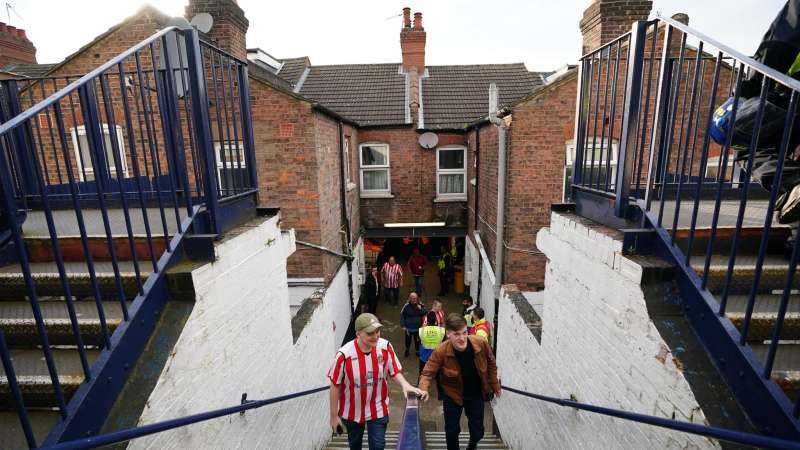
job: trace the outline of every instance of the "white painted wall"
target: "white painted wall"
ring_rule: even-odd
[[[353,250],[354,258],[352,266],[353,270],[352,276],[353,294],[352,303],[354,308],[356,306],[359,300],[362,288],[365,271],[365,269],[363,238],[360,237]]]
[[[348,285],[348,279],[347,264],[342,264],[330,284],[325,290],[324,297],[324,303],[329,306],[332,322],[333,335],[333,339],[328,346],[332,348],[334,353],[340,346],[349,326],[351,317],[351,307],[349,290]]]
[[[501,298],[498,334],[498,365],[503,384],[531,392],[562,398],[573,396],[581,402],[703,424],[705,419],[682,373],[673,361],[668,348],[649,318],[641,285],[642,267],[621,255],[622,243],[576,216],[553,213],[550,228],[539,230],[536,244],[547,256],[542,337],[541,345],[536,341],[505,292]],[[637,449],[718,448],[718,443],[704,438],[558,406],[506,392],[496,403],[494,411],[503,439],[514,449]]]
[[[465,256],[464,260],[465,268],[465,284],[469,286],[469,296],[476,300],[478,296],[478,276],[480,260],[480,254],[472,240],[472,238],[468,236],[465,240]]]
[[[471,270],[469,290],[470,296],[485,310],[485,317],[490,323],[494,323],[495,312],[494,301],[495,276],[489,259],[486,253],[481,239],[478,233],[474,233],[471,239],[467,237],[465,248],[465,270]],[[479,275],[482,280],[479,284],[478,280]],[[480,271],[478,268],[480,264]]]
[[[196,304],[139,421],[141,425],[239,404],[241,393],[246,392],[249,399],[263,399],[326,385],[326,373],[335,353],[332,319],[340,307],[330,304],[334,299],[326,295],[295,344],[288,318],[286,259],[295,249],[293,231],[280,233],[277,216],[258,224],[246,227],[235,236],[216,245],[217,260],[192,272],[196,293]],[[258,448],[281,449],[320,449],[330,437],[328,425],[328,392],[324,391],[313,395],[213,420],[138,439],[130,443],[130,449]],[[266,243],[276,238],[271,246]]]

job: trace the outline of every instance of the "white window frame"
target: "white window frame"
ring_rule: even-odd
[[[222,182],[223,179],[222,174],[223,169],[229,170],[234,169],[245,169],[247,165],[245,156],[244,143],[240,141],[239,142],[219,141],[214,141],[216,164],[217,178],[219,181],[219,189],[223,191]],[[241,153],[240,158],[241,166],[235,165],[231,165],[231,161],[229,158],[229,154],[237,152],[237,144],[238,146],[238,151]],[[226,162],[228,165],[226,168],[223,164],[221,153],[224,144],[226,151]],[[236,163],[235,157],[232,162]]]
[[[86,129],[84,124],[76,127],[71,128],[71,132],[73,143],[73,147],[77,163],[79,178],[81,182],[86,181],[84,178],[84,173],[93,175],[94,181],[94,167],[88,167],[84,168],[79,146],[79,136],[86,136]],[[115,125],[116,133],[122,168],[123,177],[127,179],[128,175],[127,161],[124,144],[123,131],[121,125]],[[117,176],[115,162],[113,159],[107,162],[110,170],[109,175],[112,177]],[[102,122],[101,127],[104,136],[111,135],[108,124]]]
[[[562,178],[562,197],[566,202],[567,198],[567,186],[566,181],[568,168],[572,167],[574,172],[574,163],[572,156],[576,150],[576,146],[573,140],[568,140],[565,145],[565,161]],[[611,179],[609,185],[610,188],[615,185],[619,150],[618,141],[612,139],[611,146],[612,158],[610,162],[611,174]],[[606,160],[602,158],[606,146],[609,138],[605,138],[602,142],[598,136],[594,140],[598,142],[599,146],[595,146],[595,152],[600,154],[601,160],[592,161],[596,167],[599,163],[606,164]],[[587,145],[588,153],[591,153],[593,139],[590,136],[587,140]],[[584,160],[584,166],[588,163]]]
[[[467,201],[467,149],[463,146],[443,146],[436,149],[436,200],[442,201],[446,200],[455,201]],[[452,151],[455,150],[461,150],[463,154],[463,167],[459,169],[441,169],[439,164],[441,151]],[[458,174],[463,175],[463,184],[461,193],[440,193],[440,175],[451,175],[453,174]]]
[[[360,171],[360,197],[387,197],[391,196],[391,175],[390,160],[391,152],[389,144],[375,142],[371,143],[360,143],[358,154]],[[363,163],[363,147],[384,147],[386,150],[386,165],[370,165],[365,167]],[[364,178],[364,173],[370,171],[387,171],[387,189],[365,189]]]

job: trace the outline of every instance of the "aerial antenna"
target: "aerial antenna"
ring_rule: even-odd
[[[17,16],[20,20],[24,20],[22,17],[9,2],[6,2],[5,4],[7,16],[8,18],[8,24],[11,25],[11,12],[13,11],[16,17]]]
[[[402,13],[399,14],[390,16],[384,19],[386,21],[394,19],[403,15]]]

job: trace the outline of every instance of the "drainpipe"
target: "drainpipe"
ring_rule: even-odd
[[[339,155],[340,163],[340,191],[341,203],[340,207],[342,224],[344,225],[345,239],[344,238],[345,250],[346,255],[352,255],[351,228],[349,218],[347,211],[347,177],[345,171],[345,165],[343,125],[341,120],[338,120],[338,127]],[[353,258],[352,256],[345,259],[347,267],[348,279],[349,302],[351,311],[351,322],[355,320],[355,307],[353,304],[354,293],[353,280]]]
[[[500,96],[496,86],[493,82],[490,86],[490,113],[488,117],[490,122],[498,127],[498,170],[497,203],[495,255],[495,276],[496,280],[494,291],[495,312],[493,322],[494,335],[493,346],[496,354],[497,346],[499,297],[503,279],[504,265],[504,235],[506,179],[506,150],[507,126],[505,122],[497,116],[497,100]]]
[[[479,199],[479,188],[480,154],[480,130],[479,126],[476,126],[475,131],[475,186],[474,219],[474,230],[478,230],[479,213],[478,215]]]

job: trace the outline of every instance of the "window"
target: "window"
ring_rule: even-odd
[[[605,189],[607,180],[609,189],[613,189],[615,183],[618,149],[618,143],[612,141],[611,146],[611,155],[608,154],[608,140],[606,139],[601,143],[598,137],[595,142],[590,136],[587,141],[586,149],[584,152],[584,160],[583,181],[585,184],[600,185],[601,189]],[[571,188],[574,161],[576,156],[576,147],[573,141],[566,142],[566,152],[564,172],[564,179],[563,196],[565,202],[571,199]]]
[[[466,149],[462,147],[445,147],[437,149],[437,199],[466,200]]]
[[[72,129],[73,146],[75,150],[80,181],[91,181],[95,179],[94,172],[94,164],[90,149],[89,142],[85,127],[83,125]],[[107,169],[111,178],[119,178],[119,174],[115,165],[114,150],[112,143],[112,136],[108,124],[100,124],[104,139],[103,143]],[[125,152],[122,128],[119,126],[115,126],[115,131],[120,162],[122,166],[120,169],[123,178],[127,177],[127,164],[125,156]]]
[[[217,171],[220,189],[223,194],[229,194],[235,192],[236,188],[241,189],[246,186],[247,174],[244,146],[243,142],[215,142],[215,150],[217,166]]]
[[[361,181],[361,192],[362,196],[378,196],[390,194],[390,173],[389,146],[385,144],[361,144],[360,149]]]

